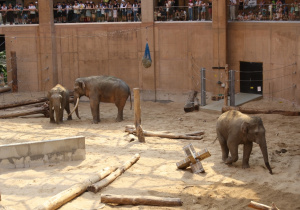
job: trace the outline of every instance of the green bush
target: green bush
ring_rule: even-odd
[[[1,52],[0,53],[0,74],[3,74],[5,83],[7,83],[7,72],[6,57],[6,52],[5,50]]]

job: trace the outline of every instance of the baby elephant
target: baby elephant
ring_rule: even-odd
[[[62,122],[63,122],[63,113],[64,109],[66,110],[68,114],[70,114],[69,97],[69,91],[59,84],[56,85],[56,86],[51,89],[48,93],[49,105],[50,119],[50,123],[54,123],[56,122],[58,124]],[[68,116],[68,120],[72,120],[72,115]],[[54,117],[54,111],[55,113],[55,120]]]
[[[222,152],[222,159],[226,164],[230,164],[238,160],[238,144],[244,144],[243,157],[243,162],[242,164],[243,168],[249,168],[249,160],[253,145],[253,142],[255,142],[259,145],[262,152],[265,164],[271,174],[272,174],[272,170],[269,164],[267,147],[265,135],[265,129],[262,121],[260,117],[252,117],[235,110],[232,110],[224,113],[218,118],[216,127],[217,137],[221,146]],[[228,156],[230,151],[231,156],[232,157]]]

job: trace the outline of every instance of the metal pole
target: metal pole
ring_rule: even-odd
[[[206,93],[205,86],[206,88],[205,79],[205,68],[201,68],[201,106],[205,106],[206,104]]]
[[[230,70],[230,106],[235,106],[235,72],[234,70]]]

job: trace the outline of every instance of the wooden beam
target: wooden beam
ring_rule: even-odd
[[[141,124],[141,115],[140,98],[140,93],[139,88],[135,88],[133,89],[134,93],[134,121],[135,127],[137,132],[136,132],[139,142],[145,142],[145,138],[143,132],[143,130]]]
[[[106,194],[105,195],[101,195],[101,203],[108,203],[122,205],[141,205],[160,206],[182,206],[182,202],[180,198],[166,198],[150,196],[130,196]]]
[[[112,173],[107,177],[99,182],[96,183],[92,185],[88,186],[87,190],[92,192],[96,193],[102,189],[107,186],[111,183],[118,177],[122,174],[135,163],[139,160],[140,156],[139,154],[135,154],[130,160],[126,162],[114,172]]]
[[[116,167],[107,167],[96,173],[87,179],[80,183],[76,184],[56,195],[52,197],[48,200],[34,209],[35,210],[45,210],[56,209],[60,207],[69,201],[80,195],[84,192],[86,191],[87,187],[91,184],[99,181],[107,176],[111,173],[116,170]]]
[[[28,100],[24,100],[16,102],[13,102],[9,104],[6,104],[0,105],[0,109],[4,109],[16,107],[21,106],[32,104],[34,104],[48,101],[48,98],[46,97],[40,97],[42,98]]]
[[[12,76],[12,92],[18,92],[18,85],[17,70],[16,52],[15,51],[11,51],[11,60]]]
[[[45,102],[42,106],[38,107],[29,108],[21,110],[16,111],[8,112],[1,114],[0,113],[0,118],[10,118],[23,116],[35,114],[44,114],[45,117],[49,117],[49,107]]]

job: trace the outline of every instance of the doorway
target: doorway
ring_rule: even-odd
[[[240,64],[240,92],[244,93],[263,94],[263,63],[249,62],[245,62],[241,61]]]

